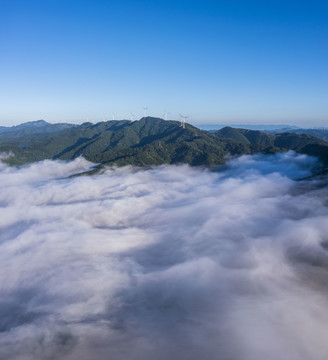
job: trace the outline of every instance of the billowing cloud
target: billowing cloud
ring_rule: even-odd
[[[145,170],[128,167],[106,170],[101,175],[73,177],[69,176],[87,170],[93,165],[81,158],[68,162],[46,161],[19,168],[0,166],[0,359],[13,360],[59,359],[64,360],[115,359],[140,360],[193,359],[252,360],[325,360],[328,353],[326,337],[328,330],[328,210],[326,178],[308,178],[316,164],[315,159],[291,153],[269,156],[244,156],[230,161],[227,166],[214,171],[186,166],[163,166]]]

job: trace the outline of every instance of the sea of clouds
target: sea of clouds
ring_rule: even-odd
[[[70,162],[46,161],[18,168],[0,164],[0,360],[119,360],[278,360],[326,360],[328,352],[328,189],[326,176],[308,178],[317,164],[315,159],[289,152],[284,154],[245,156],[230,160],[226,166],[213,170],[180,166],[162,166],[144,170],[128,167],[104,170],[102,174],[90,176],[70,176],[90,169],[94,165],[81,158]]]

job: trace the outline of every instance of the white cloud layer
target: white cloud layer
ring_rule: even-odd
[[[89,169],[93,165],[81,158],[71,162],[47,161],[20,168],[0,166],[0,359],[13,360],[90,360],[154,360],[200,360],[326,360],[328,352],[328,251],[327,192],[326,178],[297,181],[310,175],[315,162],[312,158],[288,153],[272,156],[245,156],[231,161],[224,171],[213,171],[185,166],[163,166],[148,170],[139,170],[129,167],[108,170],[100,175],[68,178],[73,174]]]

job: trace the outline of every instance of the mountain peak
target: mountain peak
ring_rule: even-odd
[[[92,162],[116,166],[125,165],[150,166],[154,165],[167,164],[187,163],[193,165],[215,165],[224,163],[226,156],[246,154],[261,152],[271,153],[277,151],[292,150],[316,155],[320,152],[322,161],[328,163],[328,147],[327,142],[311,136],[292,134],[283,134],[269,135],[257,130],[249,130],[226,127],[214,133],[210,133],[199,129],[189,124],[182,127],[180,121],[167,121],[161,118],[147,116],[133,122],[126,120],[100,122],[95,124],[87,123],[77,126],[56,126],[56,124],[49,124],[43,120],[27,123],[21,128],[15,128],[16,133],[9,136],[9,132],[3,134],[0,138],[6,147],[6,151],[10,150],[18,155],[16,161],[21,163],[42,160],[47,158],[69,160],[82,156]],[[36,134],[32,137],[24,135]],[[8,147],[10,145],[17,147]]]
[[[18,126],[22,127],[29,126],[33,126],[37,127],[49,125],[49,123],[42,119],[39,120],[26,122],[19,125]]]

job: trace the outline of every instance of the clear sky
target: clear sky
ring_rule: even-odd
[[[143,113],[142,106],[149,106],[148,115],[163,116],[165,109],[171,113],[168,118],[177,119],[179,112],[191,116],[190,123],[279,123],[320,126],[328,126],[328,1],[276,0],[188,0],[0,0],[0,125],[10,125],[41,119],[51,122],[71,122],[80,123],[88,119],[94,122],[112,118],[114,112],[117,119],[130,118],[131,111],[138,119]]]

